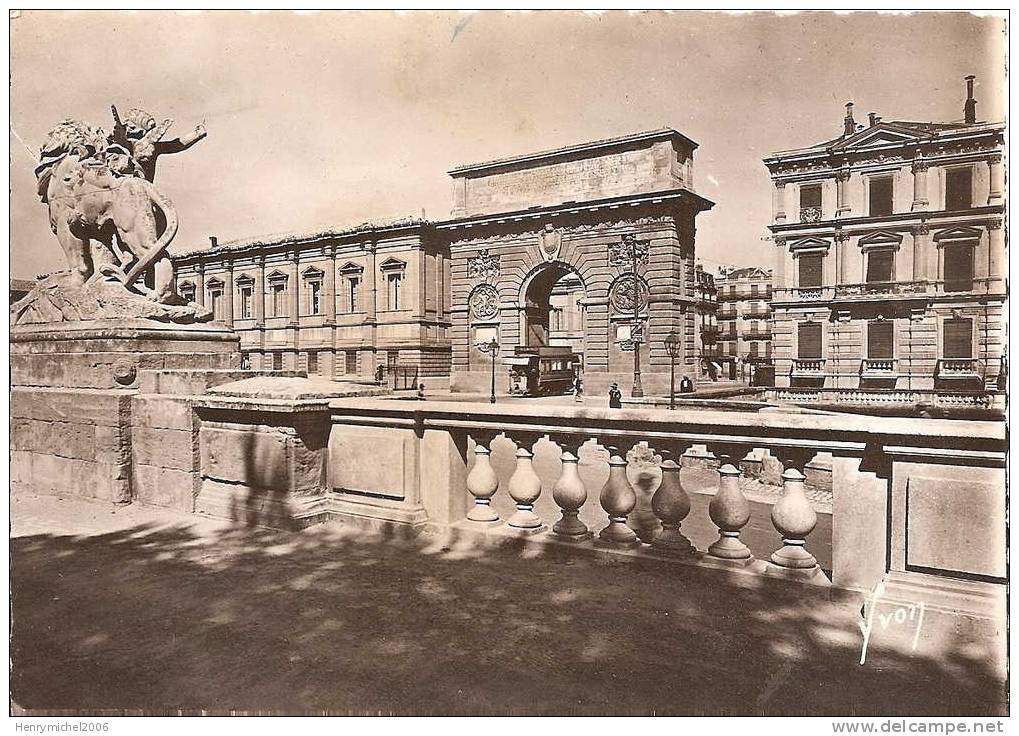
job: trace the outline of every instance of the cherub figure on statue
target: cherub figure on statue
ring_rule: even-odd
[[[155,118],[144,110],[133,108],[121,119],[115,105],[111,107],[114,120],[114,127],[109,139],[111,143],[122,146],[127,149],[140,170],[140,174],[150,182],[154,181],[157,160],[160,155],[178,153],[186,150],[207,136],[204,125],[199,125],[190,133],[182,137],[171,140],[162,140],[173,123],[173,119],[167,119],[157,125]]]

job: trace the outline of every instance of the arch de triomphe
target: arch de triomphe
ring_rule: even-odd
[[[629,339],[635,319],[634,298],[638,300],[642,379],[645,395],[661,395],[668,390],[670,362],[663,339],[674,329],[681,337],[676,376],[695,374],[695,217],[714,204],[693,191],[693,153],[698,144],[671,128],[454,168],[449,172],[454,182],[453,218],[436,226],[449,242],[451,265],[452,326],[452,389],[459,392],[488,390],[492,356],[476,347],[496,337],[500,345],[499,358],[513,355],[517,346],[537,346],[548,342],[549,293],[561,277],[576,273],[582,284],[584,377],[587,393],[603,393],[614,380],[627,396],[633,381],[633,351]],[[505,369],[497,365],[498,389],[506,390]],[[638,289],[634,290],[633,253],[637,254]]]

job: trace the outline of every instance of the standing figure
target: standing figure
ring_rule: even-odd
[[[578,403],[583,403],[583,381],[579,372],[575,375],[574,386],[574,401]]]
[[[688,376],[684,375],[681,380],[679,390],[680,393],[691,393],[695,390],[691,380]]]
[[[609,398],[609,408],[622,408],[622,403],[621,401],[622,395],[617,383],[615,382],[611,384],[608,394]]]

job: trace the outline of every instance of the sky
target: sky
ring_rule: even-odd
[[[771,215],[771,188],[762,157],[773,151],[805,146],[840,135],[845,101],[854,101],[859,122],[872,110],[887,119],[952,121],[962,119],[965,74],[977,74],[978,119],[1004,120],[1004,19],[956,13],[870,14],[578,13],[389,13],[98,12],[24,11],[10,21],[11,275],[24,278],[65,267],[36,190],[33,168],[45,133],[66,117],[111,130],[110,104],[175,120],[169,138],[205,123],[209,137],[182,154],[161,158],[155,182],[175,203],[181,223],[170,253],[202,247],[212,234],[222,241],[283,232],[307,232],[405,216],[448,218],[453,191],[447,172],[452,166],[672,126],[699,143],[694,162],[695,188],[717,206],[698,217],[697,255],[710,268],[722,263],[771,267],[773,246],[763,240]]]

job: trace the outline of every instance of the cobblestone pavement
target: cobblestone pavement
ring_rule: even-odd
[[[497,714],[803,714],[895,715],[1000,713],[1006,709],[1002,676],[976,644],[952,645],[925,632],[916,651],[879,635],[872,638],[867,664],[860,666],[859,601],[829,599],[824,590],[767,578],[616,555],[585,555],[561,545],[542,548],[526,543],[487,551],[425,536],[408,542],[331,522],[296,533],[239,528],[211,519],[131,506],[117,509],[94,502],[17,495],[12,498],[11,578],[12,582],[11,696],[14,708],[162,712],[199,709],[283,712]]]

